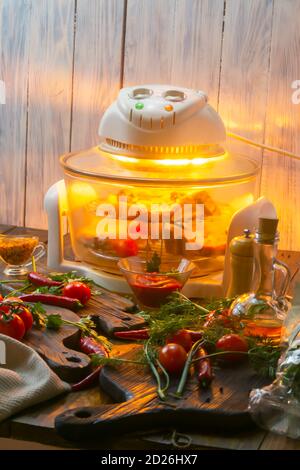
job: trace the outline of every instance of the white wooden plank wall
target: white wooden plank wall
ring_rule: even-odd
[[[124,79],[124,86],[128,86],[138,83],[167,83],[194,88],[204,89],[209,94],[212,104],[216,107],[219,87],[219,74],[221,55],[223,16],[224,0],[128,0],[125,46]]]
[[[125,2],[121,0],[77,0],[75,43],[74,63],[73,110],[71,143],[73,150],[88,148],[97,143],[97,134],[100,117],[108,106],[117,96],[121,83],[122,76],[123,30],[124,10]]]
[[[24,224],[36,227],[46,227],[46,219],[43,210],[43,196],[48,186],[62,176],[57,157],[62,153],[91,146],[97,143],[97,131],[99,120],[105,109],[116,96],[120,86],[152,82],[177,84],[206,90],[213,105],[218,108],[229,130],[259,141],[300,153],[300,106],[292,103],[292,82],[300,78],[300,0],[0,0],[0,79],[6,83],[6,105],[0,105],[0,223]],[[261,193],[271,198],[277,206],[280,218],[281,244],[283,248],[300,250],[300,219],[297,215],[300,197],[300,163],[293,160],[229,141],[230,148],[249,155],[262,162]]]
[[[267,97],[268,76],[272,29],[272,17],[273,5],[272,0],[227,0],[226,5],[222,55],[221,73],[219,99],[219,111],[225,122],[228,130],[242,135],[259,142],[263,142]],[[261,151],[240,143],[230,142],[233,151],[247,154],[260,162],[262,157]]]
[[[16,224],[22,225],[24,221],[25,205],[25,176],[27,112],[28,67],[30,19],[31,9],[31,1],[15,0],[13,9],[11,0],[0,0],[0,79],[5,82],[6,94],[6,105],[0,104],[0,217],[1,223]],[[19,14],[15,15],[17,10]]]
[[[291,85],[294,80],[300,80],[300,0],[274,0],[273,30],[269,77],[269,89],[266,116],[266,141],[270,144],[300,154],[300,104],[294,105],[291,98]],[[300,162],[281,155],[265,152],[263,158],[261,192],[274,201],[279,212],[282,245],[300,250],[300,219],[299,215],[300,205]]]
[[[28,70],[28,121],[27,154],[26,205],[25,226],[46,226],[46,217],[43,210],[43,196],[49,186],[62,177],[62,173],[57,156],[66,151],[69,145],[70,121],[70,107],[72,88],[73,30],[74,12],[75,4],[73,0],[32,0],[31,25],[29,33],[30,41],[30,48]]]

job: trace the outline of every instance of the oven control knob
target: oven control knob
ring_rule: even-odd
[[[148,98],[152,95],[153,91],[151,89],[147,88],[134,88],[129,94],[130,98],[137,100],[141,100],[147,98]]]

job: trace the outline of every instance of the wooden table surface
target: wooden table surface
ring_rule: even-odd
[[[73,447],[118,450],[135,449],[161,449],[172,448],[171,434],[174,430],[170,429],[163,432],[159,430],[144,434],[140,433],[105,439],[74,446],[62,438],[55,432],[54,425],[55,416],[70,408],[86,406],[97,406],[104,403],[110,403],[109,397],[97,387],[85,391],[68,394],[62,397],[53,399],[43,404],[35,406],[0,424],[0,437],[30,441],[66,448]],[[237,434],[230,434],[227,429],[217,434],[191,433],[191,449],[218,449],[269,450],[300,450],[300,441],[288,439],[256,428],[248,432],[241,432]],[[0,225],[0,233],[28,233],[39,236],[41,241],[47,242],[47,231]],[[300,260],[300,253],[292,252],[279,252],[279,258],[287,262],[293,271]],[[128,346],[124,345],[124,349]]]

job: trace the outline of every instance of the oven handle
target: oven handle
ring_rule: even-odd
[[[67,220],[66,218],[68,210],[66,189],[64,180],[60,180],[49,188],[45,196],[44,206],[48,219],[48,244],[47,265],[52,269],[60,269],[65,265],[64,256],[64,234],[67,233]]]

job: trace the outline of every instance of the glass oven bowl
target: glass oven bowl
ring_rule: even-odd
[[[222,269],[227,238],[227,232],[232,216],[240,209],[255,201],[257,194],[257,176],[259,168],[255,162],[243,156],[232,156],[225,152],[216,156],[182,155],[172,155],[171,151],[166,155],[155,155],[145,158],[128,157],[119,153],[110,153],[97,146],[86,151],[68,154],[61,157],[67,191],[68,215],[73,250],[78,259],[110,273],[120,273],[117,265],[118,259],[137,255],[146,258],[155,251],[163,258],[182,257],[194,262],[196,266],[193,276],[205,275]],[[165,209],[166,205],[182,212],[182,229],[189,225],[196,233],[196,205],[202,205],[204,212],[204,235],[203,246],[193,247],[191,234],[178,238],[178,220],[172,211],[169,220],[165,219],[166,213]],[[132,240],[127,234],[128,226],[130,231],[135,232],[137,239]],[[103,233],[105,219],[107,238],[102,239],[99,233]],[[162,234],[163,227],[170,231],[166,236]],[[135,218],[144,215],[142,223]],[[116,235],[116,240],[111,239],[113,231]]]

